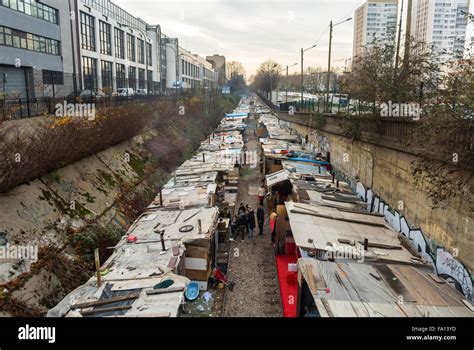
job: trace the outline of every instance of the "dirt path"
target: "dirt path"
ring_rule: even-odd
[[[226,290],[224,306],[224,317],[282,317],[280,296],[275,261],[273,250],[270,240],[268,225],[268,212],[266,207],[266,218],[264,236],[259,236],[257,227],[255,231],[253,240],[249,240],[247,235],[243,244],[240,237],[230,244],[228,278],[235,283],[233,291]],[[260,185],[261,176],[258,165],[256,168],[242,168],[236,205],[238,210],[239,203],[248,204],[256,211],[258,207],[258,203],[255,192]],[[247,141],[247,150],[259,152],[260,146],[255,134],[256,124],[255,119],[250,119],[245,134]]]

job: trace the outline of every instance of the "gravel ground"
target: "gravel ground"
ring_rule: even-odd
[[[253,240],[249,240],[247,235],[243,244],[240,237],[230,244],[228,280],[235,282],[234,291],[225,290],[224,312],[223,316],[228,317],[281,317],[282,313],[280,296],[273,248],[271,244],[268,225],[268,211],[266,207],[266,219],[264,235],[258,236],[258,226],[255,231]],[[261,175],[258,166],[254,169],[242,168],[236,205],[237,209],[240,203],[248,204],[256,211],[258,204],[256,196],[248,191],[253,192],[253,188],[260,186]],[[259,151],[260,147],[255,132],[256,124],[255,120],[250,119],[246,133],[248,151]]]

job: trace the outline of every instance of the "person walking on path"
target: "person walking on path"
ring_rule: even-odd
[[[230,225],[231,232],[230,241],[234,241],[237,235],[237,217],[234,215],[232,218]]]
[[[251,208],[249,208],[248,215],[248,237],[249,239],[253,239],[253,232],[256,226],[255,215],[254,210]]]
[[[244,209],[244,211],[239,210],[239,216],[237,224],[238,226],[238,233],[241,233],[242,240],[242,244],[245,240],[245,234],[247,229],[248,223],[247,216]]]
[[[276,224],[277,216],[278,216],[275,210],[273,210],[270,216],[270,228],[271,238],[271,242],[274,243],[276,242]]]
[[[265,218],[265,214],[264,209],[262,204],[260,204],[258,209],[257,212],[257,219],[259,230],[259,235],[263,235],[264,225]]]
[[[259,189],[258,190],[257,196],[260,206],[263,206],[263,202],[266,194],[266,191],[264,185],[261,185]]]

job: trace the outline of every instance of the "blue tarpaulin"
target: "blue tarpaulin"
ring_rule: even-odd
[[[230,114],[226,114],[226,117],[229,118],[235,118],[248,117],[248,113],[232,113]]]

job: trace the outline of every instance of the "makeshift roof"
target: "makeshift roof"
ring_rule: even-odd
[[[129,317],[138,316],[143,317],[176,316],[183,298],[184,290],[189,282],[187,278],[176,275],[176,269],[182,258],[187,244],[198,246],[207,246],[214,231],[218,214],[218,209],[214,207],[181,210],[149,209],[137,219],[114,249],[113,253],[102,266],[102,270],[107,272],[102,278],[102,285],[98,289],[95,276],[84,285],[71,292],[64,300],[48,313],[49,316],[80,316],[77,311],[71,310],[71,305],[80,304],[111,298],[120,297],[125,290],[136,295],[135,299],[129,299],[129,308],[115,312],[100,312],[96,310],[91,316],[125,316]],[[174,292],[154,295],[148,294],[157,283],[170,278],[174,281],[173,288],[182,288]],[[163,251],[159,233],[154,230],[164,230],[164,240],[166,251]],[[137,237],[136,243],[128,243],[126,238],[130,235]],[[115,303],[109,303],[105,307],[116,306]],[[184,225],[189,227],[183,231]]]
[[[412,255],[402,243],[400,235],[388,226],[383,217],[360,212],[352,212],[344,211],[334,208],[291,202],[285,202],[286,207],[292,232],[297,246],[304,249],[326,252],[333,248],[340,247],[355,251],[358,260],[384,262],[400,262],[412,264],[427,263]],[[368,249],[364,250],[362,246],[366,238],[368,242]]]
[[[474,315],[463,302],[463,295],[437,276],[430,273],[428,269],[405,265],[342,263],[337,263],[312,259],[299,259],[298,263],[299,269],[309,288],[321,317],[473,317]]]

